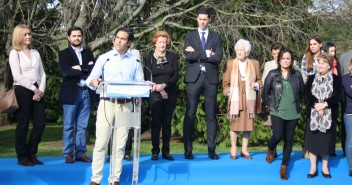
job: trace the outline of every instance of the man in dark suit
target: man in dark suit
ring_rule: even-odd
[[[64,140],[63,152],[66,163],[73,163],[74,161],[73,154],[75,150],[75,161],[91,162],[92,160],[85,155],[87,150],[86,145],[86,131],[88,124],[92,103],[97,97],[96,93],[88,88],[85,82],[93,67],[95,62],[93,54],[90,50],[82,48],[83,32],[81,28],[73,26],[68,31],[68,36],[69,46],[58,53],[59,63],[63,77],[59,97],[59,101],[63,106],[63,142]]]
[[[187,102],[186,113],[184,120],[183,134],[185,155],[185,159],[193,159],[192,148],[192,144],[193,140],[192,135],[194,131],[194,123],[200,95],[203,91],[205,100],[205,109],[207,124],[207,134],[208,156],[212,159],[219,159],[219,156],[215,153],[216,145],[216,141],[218,124],[216,116],[217,104],[217,89],[219,81],[219,65],[222,60],[223,56],[222,41],[219,35],[216,33],[209,31],[208,24],[210,21],[210,15],[208,10],[202,7],[197,14],[198,29],[192,32],[187,33],[185,37],[185,41],[184,45],[187,61],[185,77]]]

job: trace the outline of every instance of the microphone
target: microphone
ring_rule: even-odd
[[[104,95],[104,86],[103,88],[104,84],[104,71],[105,65],[110,59],[108,58],[104,63],[102,67],[102,72],[101,77],[102,81],[98,83],[98,86],[96,92],[98,94],[103,93]]]
[[[153,82],[152,72],[151,69],[144,65],[142,66],[149,71],[150,75],[150,81]],[[140,60],[138,59],[135,61],[140,62]]]
[[[108,58],[104,63],[102,67],[102,81],[104,81],[104,72],[105,64],[111,59]]]

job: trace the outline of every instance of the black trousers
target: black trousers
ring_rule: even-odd
[[[207,127],[207,138],[208,152],[215,152],[216,146],[216,140],[217,136],[218,124],[216,116],[217,104],[217,88],[218,84],[210,84],[208,79],[206,79],[206,74],[200,74],[197,81],[194,83],[187,83],[186,90],[187,101],[186,104],[186,111],[184,119],[183,131],[183,135],[184,147],[185,153],[191,153],[193,148],[193,143],[194,123],[198,106],[199,99],[202,92],[204,95],[204,102],[205,106],[204,107],[206,115]]]
[[[126,142],[125,150],[125,154],[131,154],[132,148],[133,137],[134,129],[130,128],[132,129],[129,129],[128,136]],[[109,148],[110,150],[110,147]]]
[[[17,85],[15,92],[17,100],[19,105],[19,109],[15,113],[17,120],[17,124],[15,134],[16,139],[15,144],[16,153],[19,160],[30,155],[36,154],[38,151],[38,146],[41,140],[42,134],[43,134],[46,122],[45,111],[45,106],[44,97],[42,97],[40,101],[36,101],[32,100],[34,92],[25,88],[21,86]],[[29,125],[30,120],[34,121],[33,122],[33,128],[31,131],[29,138],[27,142],[27,136]]]
[[[282,165],[288,165],[290,158],[292,150],[294,139],[295,128],[297,123],[298,123],[298,119],[290,120],[285,120],[279,117],[272,115],[271,116],[273,134],[270,139],[269,141],[268,148],[273,151],[281,140],[282,139],[284,140],[283,155]]]
[[[162,99],[162,97],[159,92],[152,92],[149,99],[150,103],[150,107],[152,119],[151,126],[152,148],[151,152],[153,153],[151,154],[159,154],[160,152],[160,140],[159,140],[161,129],[162,131],[162,153],[166,154],[170,152],[171,127],[172,116],[175,108],[176,106],[177,97],[178,96],[169,94],[168,99]]]

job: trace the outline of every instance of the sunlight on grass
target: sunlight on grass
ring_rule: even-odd
[[[42,140],[39,146],[38,156],[63,156],[62,151],[63,142],[62,139],[62,125],[54,124],[47,124],[43,135]],[[0,127],[0,157],[5,158],[12,157],[10,158],[16,157],[15,149],[14,145],[15,141],[15,124]],[[150,139],[150,133],[147,132],[144,136],[141,142],[141,154],[151,154],[151,150],[152,146]],[[182,154],[184,153],[182,140],[178,139],[172,139],[171,143],[171,147],[170,154]],[[207,148],[206,144],[193,143],[193,153],[207,153]],[[222,143],[217,146],[216,153],[229,153],[230,147],[225,145],[225,143]],[[87,145],[88,150],[86,154],[91,157],[94,144],[94,134],[92,134],[89,139],[89,143]],[[261,152],[266,151],[266,146],[257,146],[253,147],[249,147],[249,152]],[[301,146],[297,145],[292,149],[296,151],[301,151]],[[279,151],[283,149],[281,144],[277,148]],[[341,150],[340,144],[337,144],[337,150]],[[241,150],[240,146],[237,147],[237,153]]]

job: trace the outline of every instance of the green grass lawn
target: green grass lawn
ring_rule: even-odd
[[[47,124],[39,147],[38,157],[47,156],[62,156],[62,148],[63,144],[62,137],[62,125],[56,124]],[[0,158],[16,157],[15,148],[15,124],[10,125],[2,126],[0,128]],[[150,136],[150,132],[147,132],[142,135],[141,148],[141,154],[150,154],[151,146]],[[183,142],[179,139],[172,139],[171,144],[171,149],[170,153],[175,154],[183,154]],[[206,144],[194,143],[193,149],[193,153],[207,153],[207,148]],[[87,155],[91,157],[94,144],[94,133],[89,137],[88,146],[88,150]],[[224,145],[226,144],[222,143],[217,146],[217,153],[228,153],[231,147]],[[251,152],[266,151],[266,146],[261,146],[257,147],[249,147],[249,151]],[[301,146],[294,146],[294,150],[301,150]],[[278,150],[282,150],[282,146],[278,146]],[[337,144],[337,149],[341,149],[339,144]],[[240,151],[240,148],[238,147],[237,151]]]

